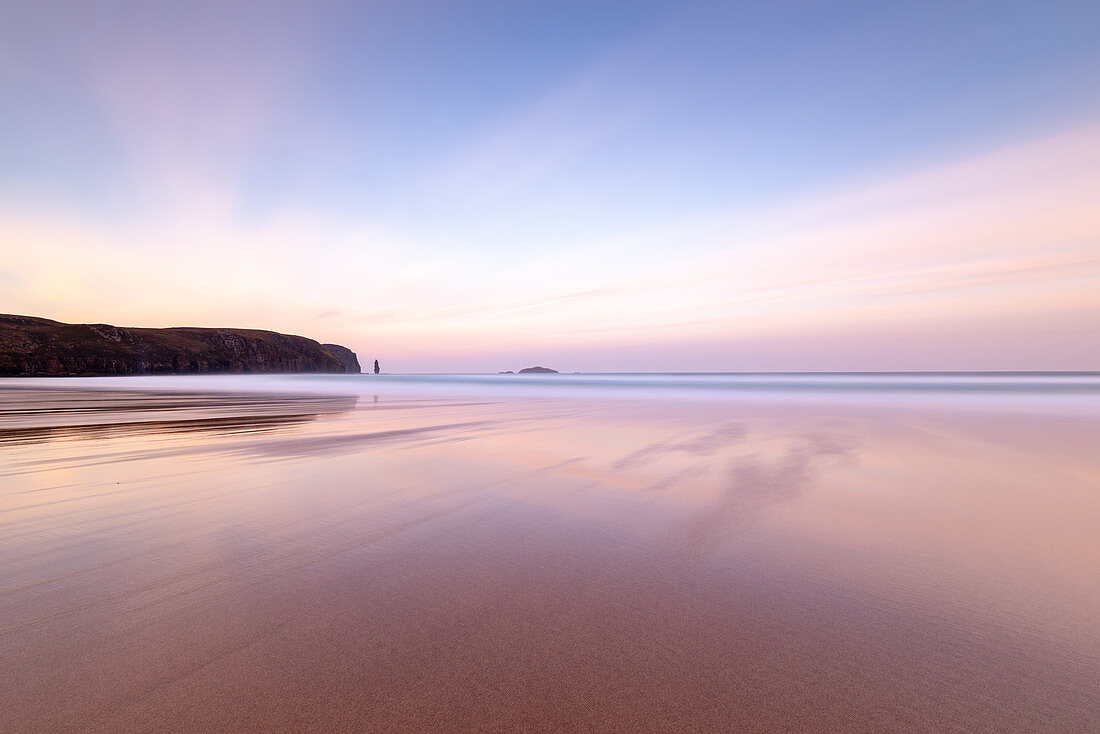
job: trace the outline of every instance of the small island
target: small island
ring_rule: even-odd
[[[540,366],[533,366],[535,367],[530,367],[519,370],[518,374],[559,374],[557,370],[552,369]]]

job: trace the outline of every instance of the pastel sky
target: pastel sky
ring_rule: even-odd
[[[826,0],[698,3],[637,0],[310,2],[0,2],[0,312],[133,326],[234,326],[272,329],[345,344],[391,371],[496,371],[543,363],[564,371],[989,369],[1100,369],[1100,2],[830,2]]]

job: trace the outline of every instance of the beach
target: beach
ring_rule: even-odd
[[[1088,375],[652,376],[193,377],[0,380],[0,732],[131,731],[1055,732],[1100,731],[1100,376]]]

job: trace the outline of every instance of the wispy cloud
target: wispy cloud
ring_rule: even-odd
[[[1100,223],[1094,215],[1094,192],[1100,189],[1100,128],[1088,126],[867,185],[774,205],[755,212],[722,215],[553,254],[538,254],[502,269],[483,254],[465,252],[424,262],[418,242],[381,227],[343,228],[302,214],[247,227],[225,219],[208,219],[202,241],[189,241],[190,232],[151,228],[115,230],[41,214],[31,220],[11,211],[0,213],[0,242],[4,242],[6,266],[23,277],[8,292],[11,299],[49,316],[134,323],[243,323],[308,331],[314,318],[324,318],[341,339],[371,341],[394,353],[409,352],[444,361],[448,350],[495,350],[506,344],[540,344],[558,351],[600,343],[609,351],[642,338],[658,343],[676,340],[729,344],[770,334],[797,340],[800,334],[922,323],[974,324],[970,339],[983,340],[981,321],[991,315],[1063,312],[1074,309],[1100,317]],[[103,293],[126,295],[105,303]]]

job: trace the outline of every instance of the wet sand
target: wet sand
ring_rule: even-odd
[[[885,401],[847,394],[819,400],[639,398],[592,392],[530,396],[439,389],[439,394],[329,390],[315,394],[254,391],[134,390],[123,380],[60,388],[0,380],[0,731],[357,731],[696,732],[859,731],[1100,732],[1100,412],[1002,396],[976,404],[947,396]]]

